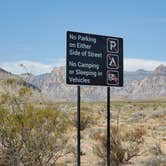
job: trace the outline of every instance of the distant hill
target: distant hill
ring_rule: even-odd
[[[141,80],[136,82],[133,87],[133,92],[132,90],[131,98],[146,99],[156,99],[165,98],[166,96],[166,67],[162,65],[161,65],[157,67],[150,75],[145,77],[145,78]]]
[[[141,69],[134,72],[124,72],[124,87],[117,87],[115,88],[111,87],[111,98],[118,100],[132,100],[130,99],[139,100],[144,100],[161,99],[166,98],[166,66],[160,65],[153,71],[146,71]],[[77,90],[76,86],[71,86],[66,84],[65,67],[56,67],[49,73],[35,76],[29,73],[20,75],[21,76],[14,75],[0,68],[0,80],[11,78],[22,78],[25,80],[26,86],[29,86],[37,91],[41,91],[42,94],[47,98],[57,101],[71,101],[76,100],[76,90]],[[106,96],[106,87],[85,86],[81,86],[81,97],[83,100],[94,101],[101,100],[105,100]]]
[[[6,79],[10,77],[15,77],[15,75],[11,73],[10,73],[7,71],[1,68],[0,69],[0,80],[2,80]]]
[[[8,94],[12,96],[18,96],[19,93],[22,88],[23,91],[23,88],[29,88],[31,90],[31,94],[29,98],[26,99],[32,101],[33,101],[33,102],[42,100],[41,99],[41,90],[37,87],[29,82],[25,81],[23,78],[18,75],[13,74],[8,72],[3,69],[0,68],[0,95],[4,94]]]
[[[65,74],[66,74],[65,69],[65,67],[55,67],[52,71],[51,73],[44,74],[36,76],[28,75],[23,78],[27,81],[41,89],[42,92],[55,100],[75,100],[76,98],[76,86],[74,86],[66,85]],[[153,72],[149,71],[141,70],[141,69],[134,72],[124,72],[124,86],[122,89],[121,87],[115,88],[111,88],[111,97],[114,99],[127,99],[127,98],[131,99],[133,96],[133,92],[135,93],[136,90],[139,83],[139,82],[152,75]],[[106,97],[106,87],[83,86],[82,86],[81,89],[81,96],[83,100],[94,100],[92,101],[99,100],[104,100]],[[141,95],[137,95],[138,99],[140,99]],[[136,98],[135,96],[134,99]]]

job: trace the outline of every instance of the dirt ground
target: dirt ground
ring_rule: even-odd
[[[129,101],[121,102],[117,102],[113,101],[115,102],[111,102],[111,126],[119,126],[120,129],[121,127],[124,134],[127,130],[131,130],[137,128],[143,129],[146,132],[141,136],[142,141],[139,144],[137,150],[138,150],[135,156],[131,157],[131,159],[125,162],[125,156],[123,162],[119,163],[119,165],[132,166],[166,166],[166,101],[143,101],[127,102]],[[82,115],[82,119],[86,119],[88,117],[87,124],[81,132],[81,153],[82,151],[81,160],[81,166],[91,166],[106,165],[102,161],[103,159],[96,154],[93,147],[100,145],[100,142],[95,138],[97,137],[106,131],[106,103],[100,102],[94,103],[81,103],[81,113],[88,116],[83,116]],[[69,155],[60,160],[60,165],[71,166],[76,164],[76,155],[75,151],[76,145],[76,135],[77,131],[74,126],[69,132],[70,138],[70,143],[69,147],[73,147],[74,151],[73,155]],[[71,104],[66,107],[68,109],[67,113],[70,117],[71,112],[75,112],[76,108],[75,104]],[[65,108],[62,105],[59,107]],[[118,164],[111,164],[116,166]]]

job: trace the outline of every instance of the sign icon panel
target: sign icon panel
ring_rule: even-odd
[[[118,69],[119,67],[119,56],[117,55],[108,54],[107,57],[107,67],[110,69]]]
[[[117,39],[113,38],[108,38],[107,41],[107,51],[111,53],[119,53],[119,41]]]
[[[119,72],[117,71],[112,70],[108,70],[107,73],[107,84],[110,85],[119,85]]]

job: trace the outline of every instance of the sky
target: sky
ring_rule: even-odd
[[[65,65],[66,55],[66,30],[98,34],[103,35],[123,37],[124,39],[124,69],[128,71],[134,71],[138,69],[152,70],[162,63],[162,64],[166,65],[166,0],[93,0],[86,0],[82,1],[76,0],[27,0],[6,0],[4,1],[0,1],[0,67],[12,72],[17,73],[31,72],[35,74],[39,74],[51,71],[53,67]],[[19,65],[24,64],[24,68]]]

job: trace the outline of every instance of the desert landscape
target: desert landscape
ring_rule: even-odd
[[[72,91],[70,87],[66,86],[64,88],[69,88],[68,92],[73,93],[73,100],[69,100],[59,101],[54,98],[46,96],[42,89],[26,79],[20,75],[15,75],[2,69],[0,73],[1,78],[0,85],[1,83],[0,110],[0,164],[6,166],[20,166],[24,165],[41,166],[72,166],[76,165],[76,141],[77,133],[76,104],[75,91]],[[142,99],[131,99],[120,95],[112,96],[111,101],[111,164],[116,166],[120,165],[133,166],[166,166],[166,112],[165,93],[165,83],[160,82],[163,96],[160,98],[152,100]],[[106,104],[105,99],[98,101],[90,96],[91,100],[89,101],[82,100],[81,105],[81,164],[84,166],[90,166],[94,165],[105,166],[106,164],[106,113]],[[155,80],[158,78],[165,80],[165,66],[160,66],[153,72],[156,73],[143,77],[139,82],[130,78],[131,85],[136,82],[136,85],[144,87],[142,82],[146,82],[148,79]],[[60,78],[65,78],[60,73],[58,78],[56,73],[54,73],[56,77],[52,80],[47,73],[47,80],[43,80],[43,87],[47,81],[47,87],[52,86],[51,80],[57,84]],[[96,89],[91,87],[83,89],[82,99],[93,92],[98,94],[102,89]],[[158,94],[155,91],[155,85],[159,86],[151,81],[152,90],[154,94]]]
[[[166,0],[159,0],[155,1],[149,0],[126,0],[122,1],[108,0],[103,1],[55,0],[0,0],[0,7],[0,166],[166,166],[166,40]]]

